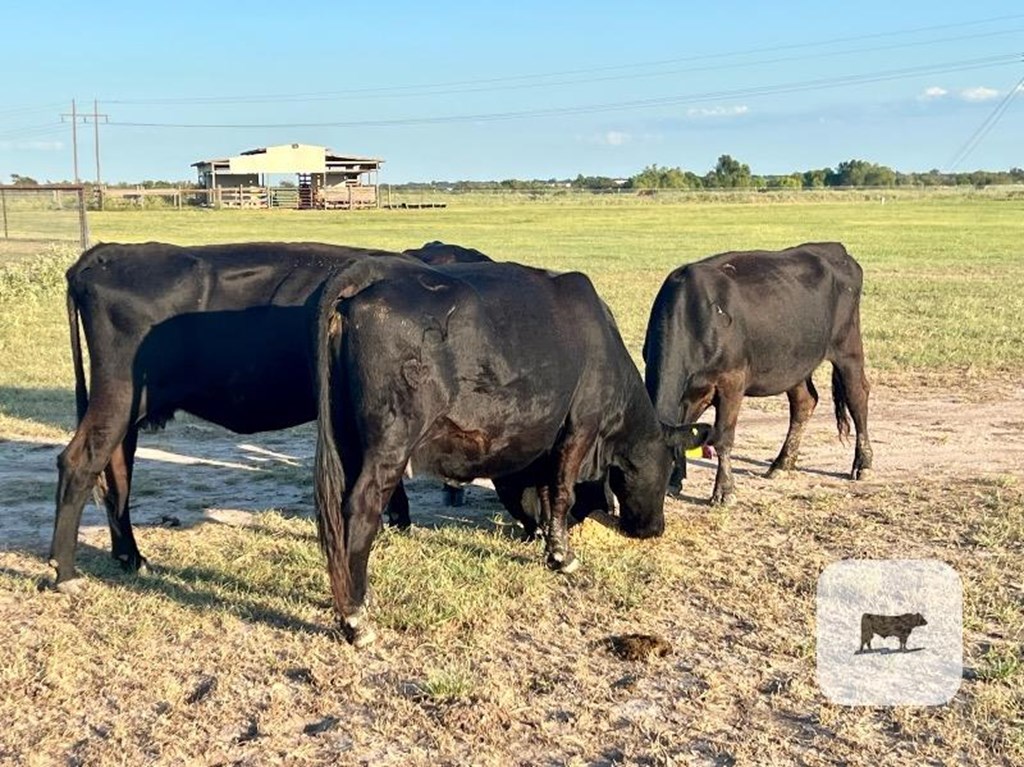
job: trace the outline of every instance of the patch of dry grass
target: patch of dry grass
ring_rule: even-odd
[[[371,561],[379,644],[357,653],[333,635],[324,569],[310,521],[266,513],[244,528],[212,523],[192,528],[139,530],[142,548],[160,568],[155,576],[123,577],[100,549],[86,547],[79,557],[89,585],[83,597],[71,599],[37,587],[50,575],[39,559],[16,553],[0,554],[0,722],[0,762],[110,764],[126,760],[171,764],[314,764],[323,762],[384,764],[671,764],[885,764],[924,763],[1017,764],[1024,759],[1021,585],[1024,494],[1016,481],[996,478],[887,487],[826,479],[811,492],[796,482],[754,494],[724,512],[672,501],[666,537],[654,542],[629,541],[591,520],[573,532],[573,542],[585,565],[576,578],[546,572],[538,545],[519,544],[504,526],[487,519],[381,534]],[[814,597],[817,577],[826,564],[842,557],[938,557],[955,567],[964,583],[966,679],[952,703],[936,708],[842,708],[824,701],[814,681]],[[607,637],[634,631],[665,637],[674,652],[647,662],[624,662],[607,651]]]

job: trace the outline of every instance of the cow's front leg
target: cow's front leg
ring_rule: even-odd
[[[571,504],[571,497],[568,504],[563,499],[559,499],[557,491],[552,491],[549,487],[538,488],[538,493],[544,517],[548,520],[545,543],[546,547],[546,558],[548,567],[553,570],[567,574],[574,572],[580,564],[569,546],[566,520],[567,507]]]
[[[687,475],[686,468],[686,457],[683,451],[677,450],[673,452],[673,467],[668,481],[667,494],[674,498],[680,498],[682,495],[682,488]]]
[[[743,394],[742,381],[736,380],[721,384],[718,391],[718,399],[715,405],[716,413],[713,445],[718,456],[718,466],[714,488],[710,501],[712,505],[728,505],[735,500],[735,489],[731,461],[731,456],[735,435],[735,430]]]
[[[803,433],[818,401],[818,394],[811,378],[809,377],[787,391],[790,410],[790,423],[787,435],[779,454],[773,462],[766,475],[769,479],[776,476],[781,472],[787,472],[795,469]]]

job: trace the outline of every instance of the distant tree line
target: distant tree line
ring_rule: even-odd
[[[664,167],[653,163],[629,178],[578,175],[575,179],[507,179],[499,181],[437,181],[394,184],[393,188],[411,191],[447,190],[455,191],[492,190],[496,187],[509,190],[524,191],[564,188],[592,191],[673,189],[678,190],[726,189],[809,189],[835,187],[868,187],[981,186],[1024,183],[1024,168],[1014,167],[1007,171],[980,171],[945,173],[935,169],[925,172],[900,172],[886,166],[858,159],[841,162],[834,168],[828,167],[781,175],[755,175],[749,166],[726,154],[719,157],[715,167],[702,175],[676,167]]]
[[[627,187],[639,189],[732,189],[856,187],[939,186],[984,186],[998,184],[1024,183],[1024,169],[1016,167],[1006,171],[978,171],[955,173],[944,173],[936,169],[925,172],[899,172],[887,166],[856,159],[841,162],[834,168],[827,167],[782,175],[754,175],[747,164],[739,162],[729,155],[721,155],[714,168],[702,176],[677,168],[667,168],[651,165],[627,181]]]
[[[935,169],[925,172],[900,172],[886,166],[858,159],[841,162],[834,168],[828,167],[781,175],[754,175],[748,165],[725,153],[719,157],[714,167],[703,175],[676,167],[664,167],[653,163],[629,178],[578,175],[573,179],[508,179],[497,181],[435,181],[392,184],[395,189],[410,191],[465,191],[503,189],[511,191],[542,191],[554,188],[594,191],[634,190],[771,189],[809,189],[835,187],[878,187],[983,186],[1024,183],[1024,168],[1014,167],[1007,171],[976,170],[969,172],[945,173]],[[193,188],[196,182],[179,181],[145,180],[137,183],[109,183],[110,187],[179,188]],[[39,183],[33,177],[11,173],[11,183],[20,186],[33,186]],[[293,186],[293,182],[282,182],[281,186]]]

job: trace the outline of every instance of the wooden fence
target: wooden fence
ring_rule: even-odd
[[[147,198],[162,199],[175,208],[180,209],[185,205],[253,209],[280,208],[295,209],[302,208],[300,190],[295,187],[225,186],[211,189],[197,188],[147,188],[101,187],[96,189],[96,204],[101,211],[109,200],[117,200],[134,205],[143,206]],[[378,206],[377,186],[342,186],[318,188],[314,198],[306,203],[309,207],[329,209],[343,209],[374,208]]]

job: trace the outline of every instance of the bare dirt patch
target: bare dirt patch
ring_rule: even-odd
[[[274,508],[287,514],[312,514],[311,463],[316,437],[310,426],[243,437],[204,423],[186,420],[161,431],[141,436],[131,514],[137,525],[165,525],[172,519],[187,527],[210,519],[244,525],[248,513]],[[919,479],[954,481],[962,476],[1024,476],[1024,387],[992,386],[983,399],[974,390],[970,399],[947,391],[874,389],[871,402],[870,429],[875,454],[874,475],[863,485],[885,487],[911,486]],[[852,463],[852,447],[838,441],[827,388],[803,438],[799,470],[770,481],[762,477],[783,441],[788,423],[784,398],[747,399],[738,428],[734,459],[738,492],[748,499],[797,490],[810,493],[819,488],[850,489],[845,479]],[[0,546],[43,554],[51,533],[56,475],[55,462],[64,442],[0,437]],[[415,523],[432,524],[471,515],[491,515],[502,510],[485,482],[469,488],[466,510],[445,509],[436,479],[415,477],[408,485]],[[685,496],[694,502],[708,499],[714,476],[714,461],[692,460]],[[82,540],[102,547],[106,530],[105,514],[90,504],[83,515]]]

